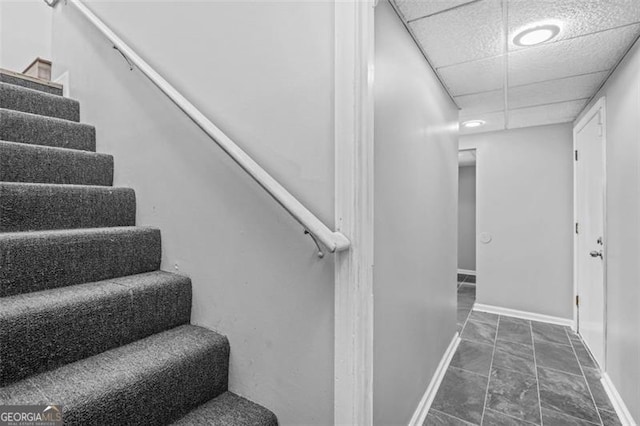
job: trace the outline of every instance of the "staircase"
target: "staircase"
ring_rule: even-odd
[[[159,229],[135,226],[136,201],[133,189],[113,187],[113,156],[96,153],[95,127],[79,123],[79,102],[62,97],[61,89],[25,78],[0,73],[0,405],[62,404],[64,424],[189,425],[277,425],[276,417],[268,410],[228,391],[229,343],[225,336],[191,324],[191,279],[160,270],[161,238]]]

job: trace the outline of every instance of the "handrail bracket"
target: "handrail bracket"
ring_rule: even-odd
[[[113,49],[114,49],[119,52],[128,64],[131,72],[134,68],[132,63],[128,57],[115,45],[113,45]]]
[[[313,241],[318,249],[318,253],[317,254],[319,258],[323,258],[325,255],[318,241],[314,235],[309,231],[306,228],[304,231],[304,234],[311,236],[310,237]]]

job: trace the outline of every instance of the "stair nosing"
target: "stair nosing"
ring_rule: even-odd
[[[228,357],[230,344],[228,337],[208,328],[188,323],[159,332],[146,337],[106,351],[63,365],[51,370],[27,377],[19,381],[10,384],[0,390],[15,387],[22,383],[29,382],[34,384],[34,380],[55,374],[78,365],[85,364],[100,358],[111,356],[115,353],[124,351],[128,348],[133,348],[136,354],[147,352],[149,349],[142,346],[144,342],[153,339],[161,339],[163,335],[175,334],[169,338],[178,338],[185,334],[176,334],[179,329],[199,329],[211,334],[210,338],[215,339],[215,347],[226,350]],[[171,355],[165,355],[165,358],[157,365],[153,367],[180,359],[176,354]],[[113,359],[107,359],[105,365],[114,366],[117,360]],[[100,382],[103,387],[105,383],[110,383],[108,379]],[[153,369],[147,368],[143,371],[153,373]],[[117,354],[117,359],[125,356],[126,354]],[[128,380],[139,380],[139,377],[132,377]],[[7,403],[0,398],[0,404]],[[140,348],[135,348],[135,346],[140,346]],[[122,382],[118,385],[124,385]]]
[[[13,84],[0,81],[0,88],[3,86],[8,86],[11,88],[15,88],[15,90],[23,91],[47,98],[64,99],[75,103],[79,105],[79,100],[72,98],[41,91],[36,89],[32,89],[27,87]]]
[[[21,142],[9,141],[0,139],[0,146],[4,144],[9,144],[13,146],[18,146],[30,150],[36,151],[41,150],[64,153],[66,154],[85,155],[95,157],[115,158],[112,154],[68,148],[44,145],[40,145]]]
[[[88,189],[92,189],[99,190],[104,192],[123,191],[134,191],[134,189],[130,187],[122,186],[114,186],[94,185],[72,184],[46,183],[20,182],[14,182],[0,181],[0,186],[20,186],[43,187],[58,187],[62,189],[81,189],[79,188]]]
[[[45,120],[54,120],[61,121],[67,123],[71,123],[75,125],[84,126],[89,127],[95,129],[95,125],[90,124],[78,121],[75,121],[57,117],[49,116],[38,114],[7,108],[0,108],[0,112],[5,111],[12,113],[30,115],[28,116],[35,117]],[[56,95],[51,95],[54,96]]]
[[[160,228],[149,226],[143,226],[134,225],[130,226],[121,226],[105,227],[83,228],[59,229],[28,231],[0,232],[0,239],[16,239],[34,237],[50,237],[51,234],[60,235],[69,234],[67,235],[88,234],[94,234],[125,233],[129,231],[139,232],[160,231]]]

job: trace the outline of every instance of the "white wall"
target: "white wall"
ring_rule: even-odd
[[[460,149],[477,148],[476,174],[477,182],[477,233],[490,233],[493,240],[488,244],[477,243],[477,270],[478,274],[477,303],[497,306],[570,319],[572,315],[573,287],[572,235],[573,226],[572,125],[566,124],[535,127],[465,136],[460,137]]]
[[[594,102],[602,96],[606,96],[607,190],[607,282],[606,303],[607,321],[606,370],[636,422],[640,423],[640,312],[640,261],[640,155],[640,42],[634,46],[600,92],[594,97]]]
[[[231,347],[230,389],[273,410],[283,425],[329,424],[333,421],[334,268],[331,254],[320,261],[314,245],[299,225],[137,70],[132,72],[117,51],[72,7],[62,3],[54,10],[54,74],[69,71],[71,95],[81,100],[82,120],[97,125],[98,151],[115,154],[115,185],[134,187],[138,199],[138,224],[160,227],[163,241],[163,269],[189,275],[193,281],[194,300],[192,321],[229,336]],[[334,221],[333,85],[334,7],[331,2],[99,2],[89,2],[88,6],[206,114],[330,227]]]
[[[51,50],[52,10],[41,0],[0,0],[0,68],[21,72],[37,57],[51,60]]]
[[[458,208],[458,269],[472,271],[476,271],[476,170],[475,166],[460,166],[459,171]]]
[[[456,330],[456,300],[455,292],[456,272],[458,160],[457,127],[458,113],[389,3],[385,0],[379,3],[375,11],[375,188],[374,345],[374,424],[379,425],[407,425],[427,387],[442,356]]]

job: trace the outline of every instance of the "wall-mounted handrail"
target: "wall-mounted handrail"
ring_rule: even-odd
[[[138,55],[101,20],[94,14],[79,0],[68,0],[68,2],[77,8],[114,46],[129,62],[133,64],[148,78],[212,139],[244,170],[303,226],[305,233],[309,233],[319,249],[319,256],[323,257],[323,251],[316,241],[320,241],[330,252],[346,250],[350,247],[350,240],[340,232],[332,231],[238,146],[223,132],[207,118],[190,102]],[[55,6],[56,1],[52,2],[45,0],[50,6]]]

